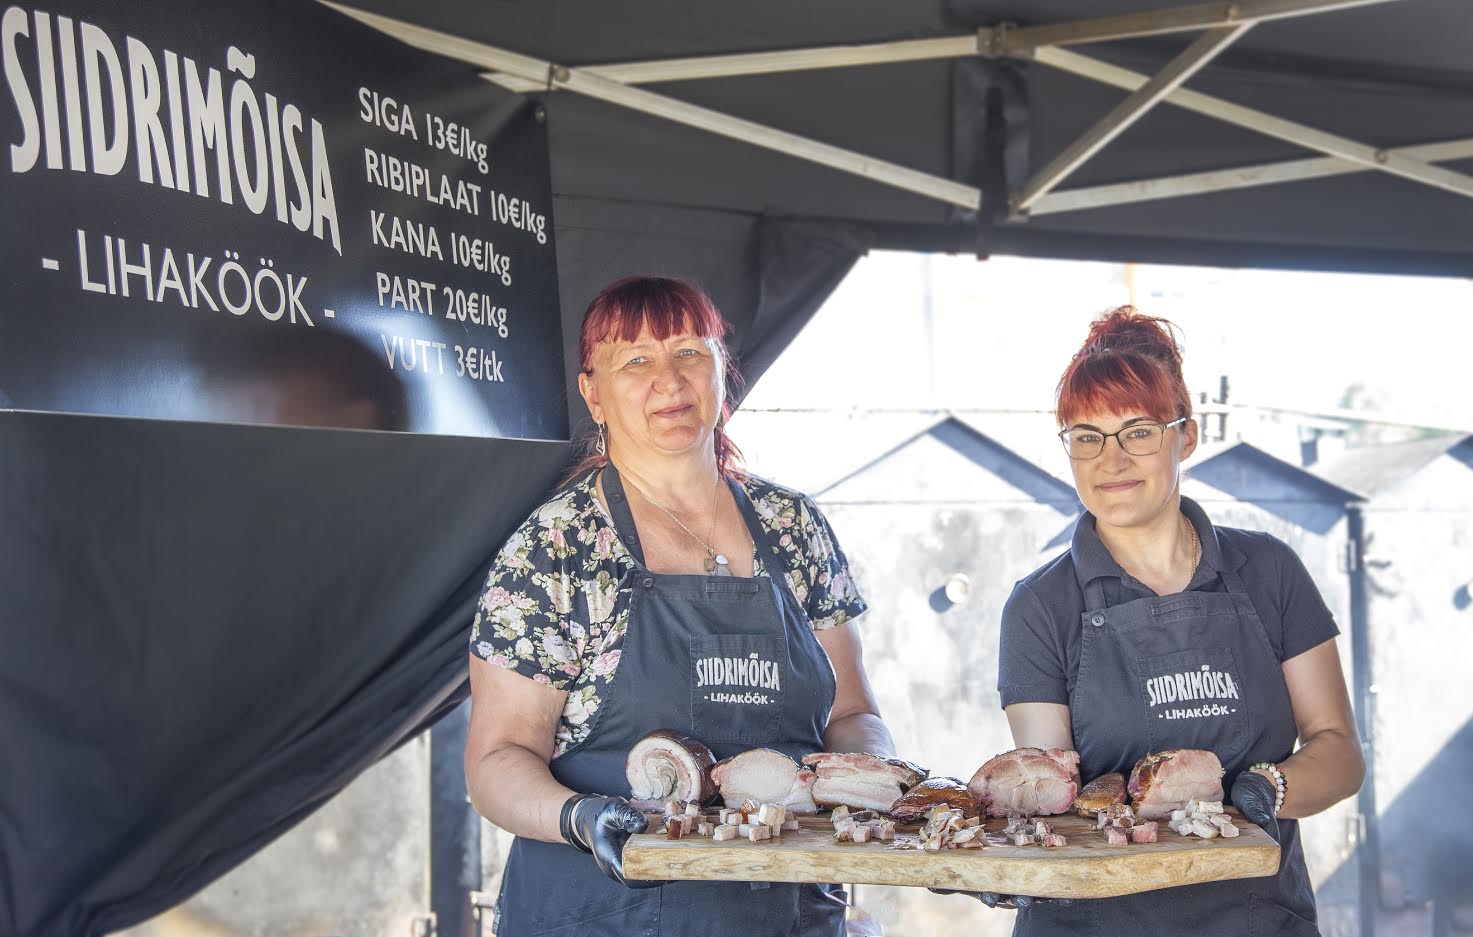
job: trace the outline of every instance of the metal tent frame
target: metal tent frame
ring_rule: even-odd
[[[325,0],[320,2],[415,47],[488,69],[484,78],[517,93],[569,91],[823,165],[971,211],[983,209],[982,189],[639,88],[643,84],[966,57],[1024,59],[1130,92],[1127,97],[1009,196],[1008,219],[1020,223],[1033,214],[1054,214],[1376,170],[1473,199],[1473,177],[1435,164],[1473,157],[1473,138],[1390,148],[1377,147],[1182,87],[1187,81],[1253,27],[1264,21],[1306,16],[1399,0],[1244,0],[1202,4],[1023,28],[1001,25],[954,37],[571,67]],[[1057,187],[1158,104],[1165,103],[1320,153],[1319,157],[1063,190]],[[1066,46],[1193,31],[1202,35],[1152,77],[1068,50]]]

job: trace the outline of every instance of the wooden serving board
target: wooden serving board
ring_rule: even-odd
[[[1158,843],[1110,847],[1092,821],[1073,815],[1047,818],[1056,831],[1068,837],[1067,847],[989,846],[983,849],[928,851],[894,848],[890,842],[838,843],[827,815],[800,818],[801,829],[761,843],[740,839],[719,843],[697,834],[670,841],[662,834],[632,835],[623,852],[624,874],[632,879],[806,882],[900,885],[1064,898],[1104,898],[1190,884],[1274,875],[1281,857],[1277,842],[1229,807],[1240,837],[1206,840],[1178,835],[1160,822]],[[1005,820],[986,821],[988,833],[1001,831]],[[914,825],[898,833],[914,837]]]

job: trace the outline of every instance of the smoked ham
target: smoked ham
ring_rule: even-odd
[[[985,763],[972,778],[967,788],[978,798],[988,817],[1056,815],[1067,812],[1072,806],[1079,789],[1077,768],[1079,757],[1076,751],[1053,749],[1021,748],[994,757]]]
[[[638,809],[658,809],[668,800],[673,799],[701,805],[714,798],[717,792],[711,773],[716,763],[715,757],[708,747],[700,741],[667,729],[659,729],[650,733],[634,744],[626,759],[626,777],[630,786],[632,803]]]
[[[816,776],[813,771],[801,767],[786,755],[770,749],[760,748],[747,751],[717,763],[711,772],[711,777],[727,807],[739,807],[743,802],[768,803],[784,807],[788,813],[817,813],[813,792]]]
[[[981,811],[978,801],[963,783],[956,779],[935,776],[912,787],[891,806],[889,813],[898,822],[914,822],[926,817],[933,807],[940,806],[961,811],[965,817],[978,816]]]
[[[899,759],[885,758],[865,753],[835,753],[821,752],[805,756],[802,762],[814,770],[817,778],[813,788],[813,799],[821,806],[844,806],[888,812],[904,792],[926,778],[926,771]]]
[[[1081,817],[1092,818],[1114,805],[1123,805],[1126,801],[1125,776],[1118,772],[1112,772],[1094,779],[1081,790],[1073,805],[1075,810]]]
[[[1127,785],[1136,815],[1144,819],[1158,820],[1170,817],[1173,811],[1183,808],[1188,801],[1221,802],[1224,794],[1221,779],[1224,772],[1218,757],[1211,751],[1192,749],[1174,749],[1146,755],[1134,766]]]

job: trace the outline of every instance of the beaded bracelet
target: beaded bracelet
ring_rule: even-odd
[[[1277,765],[1267,762],[1259,762],[1250,766],[1249,771],[1261,769],[1271,775],[1276,788],[1274,811],[1274,816],[1278,815],[1282,808],[1286,797],[1287,787],[1287,780]]]

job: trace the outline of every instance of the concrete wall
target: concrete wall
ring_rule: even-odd
[[[1466,442],[1373,500],[1366,510],[1374,698],[1375,783],[1381,845],[1377,937],[1473,933],[1473,788],[1473,569],[1473,442]]]
[[[429,776],[429,737],[426,733],[408,743],[355,780],[346,790],[275,842],[183,904],[116,937],[414,937],[417,920],[428,912]]]

